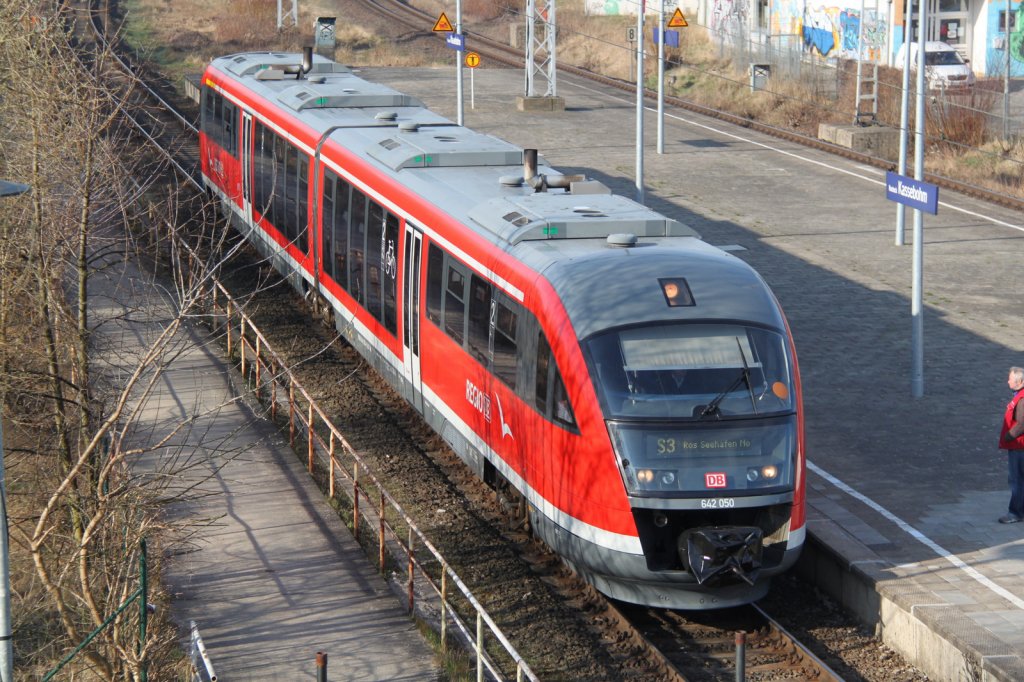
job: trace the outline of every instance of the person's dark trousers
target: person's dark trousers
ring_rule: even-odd
[[[1024,450],[1008,450],[1008,471],[1009,475],[1008,479],[1011,495],[1008,512],[1020,519],[1024,519]]]

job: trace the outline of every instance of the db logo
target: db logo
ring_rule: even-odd
[[[727,485],[726,473],[705,473],[705,484],[707,488],[725,488]]]

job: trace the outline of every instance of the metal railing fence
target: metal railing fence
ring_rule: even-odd
[[[389,566],[389,555],[401,557],[406,575],[406,599],[410,614],[416,610],[417,591],[432,593],[440,605],[440,641],[443,651],[448,645],[449,620],[472,647],[477,663],[477,680],[484,680],[484,670],[497,679],[505,679],[500,667],[492,658],[492,652],[502,652],[515,667],[517,680],[538,679],[491,617],[459,576],[372,472],[361,457],[275,351],[253,321],[220,283],[212,279],[207,317],[215,326],[223,329],[229,357],[238,356],[240,371],[259,399],[268,402],[271,420],[286,419],[290,444],[294,448],[301,446],[300,439],[305,440],[307,471],[316,475],[318,463],[327,469],[327,495],[335,501],[340,490],[351,504],[351,527],[356,540],[361,541],[363,530],[375,527],[378,569],[385,574]],[[459,609],[471,611],[476,625],[471,629]],[[453,586],[461,604],[455,605],[451,591]],[[486,633],[499,646],[489,646]]]

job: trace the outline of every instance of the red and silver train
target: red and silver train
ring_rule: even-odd
[[[245,53],[215,59],[201,83],[202,129],[200,139],[203,179],[235,225],[303,295],[318,297],[330,307],[337,328],[487,483],[513,487],[527,502],[534,531],[600,592],[627,602],[686,609],[726,607],[756,600],[767,591],[770,578],[794,564],[805,538],[805,459],[800,382],[792,339],[778,302],[760,276],[744,262],[702,241],[690,228],[580,176],[565,176],[538,161],[536,153],[452,123],[409,97],[308,52],[304,54]]]

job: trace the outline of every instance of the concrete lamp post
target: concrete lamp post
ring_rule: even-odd
[[[0,682],[11,682],[13,678],[13,652],[9,574],[9,555],[5,485],[4,476],[4,457],[2,420],[0,420]],[[0,180],[0,197],[15,196],[26,192],[30,189],[27,185]]]

